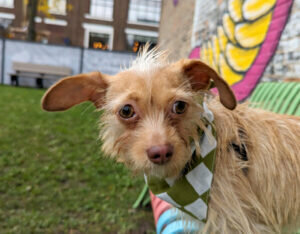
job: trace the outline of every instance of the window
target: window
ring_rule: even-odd
[[[157,34],[157,32],[142,30],[132,29],[128,28],[126,29],[125,29],[127,44],[127,50],[133,52],[138,52],[140,47],[144,45],[148,42],[150,43],[150,49],[157,45],[158,32]]]
[[[112,20],[113,16],[113,9],[114,1],[112,0],[90,0],[90,16],[88,17],[99,18],[108,20]]]
[[[89,48],[91,48],[103,50],[108,50],[109,42],[109,34],[99,33],[90,32],[89,35]]]
[[[49,12],[53,14],[65,15],[66,13],[66,0],[48,0],[48,2]]]
[[[91,48],[105,50],[112,50],[113,44],[113,27],[105,25],[93,24],[87,23],[83,23],[83,27],[85,31],[84,38],[84,47],[87,48]]]
[[[128,21],[132,23],[153,24],[158,24],[160,20],[161,2],[161,0],[130,0],[129,10],[128,17]]]
[[[128,51],[135,52],[135,53],[139,51],[140,47],[144,46],[148,41],[150,44],[150,50],[157,45],[157,38],[144,36],[134,35],[127,35],[127,48],[126,48]]]
[[[13,8],[14,6],[14,0],[0,0],[0,7]]]

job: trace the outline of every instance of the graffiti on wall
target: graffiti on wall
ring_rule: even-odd
[[[275,52],[289,15],[293,0],[226,0],[226,9],[222,14],[217,27],[212,34],[206,34],[202,40],[201,45],[193,49],[190,54],[189,58],[199,58],[209,64],[218,71],[221,76],[231,85],[236,95],[238,100],[243,100],[249,96],[262,76],[264,71]]]

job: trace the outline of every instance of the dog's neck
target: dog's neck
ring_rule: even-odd
[[[201,117],[206,124],[206,130],[199,130],[199,138],[200,152],[196,152],[196,142],[191,142],[191,159],[185,166],[178,178],[164,178],[164,179],[152,176],[145,176],[146,181],[150,189],[156,196],[178,208],[193,217],[205,223],[207,216],[208,202],[215,164],[215,156],[217,143],[216,138],[216,134],[214,126],[214,117],[212,112],[208,109],[207,105],[203,102],[203,114]]]

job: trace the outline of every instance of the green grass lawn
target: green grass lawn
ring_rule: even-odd
[[[98,134],[97,122],[100,115],[91,104],[85,103],[61,113],[49,113],[41,110],[39,102],[45,90],[0,86],[0,233],[139,233],[143,233],[146,229],[148,233],[152,233],[154,229],[152,214],[150,209],[133,210],[131,207],[134,202],[144,183],[143,178],[134,176],[123,166],[103,157],[100,150],[102,144],[97,140]]]

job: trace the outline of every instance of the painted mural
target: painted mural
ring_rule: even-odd
[[[213,33],[206,33],[201,40],[201,45],[193,49],[190,54],[189,58],[199,58],[214,67],[219,73],[232,87],[238,100],[244,100],[249,96],[262,76],[265,69],[275,52],[283,30],[286,24],[289,15],[293,0],[226,0],[225,8]]]

